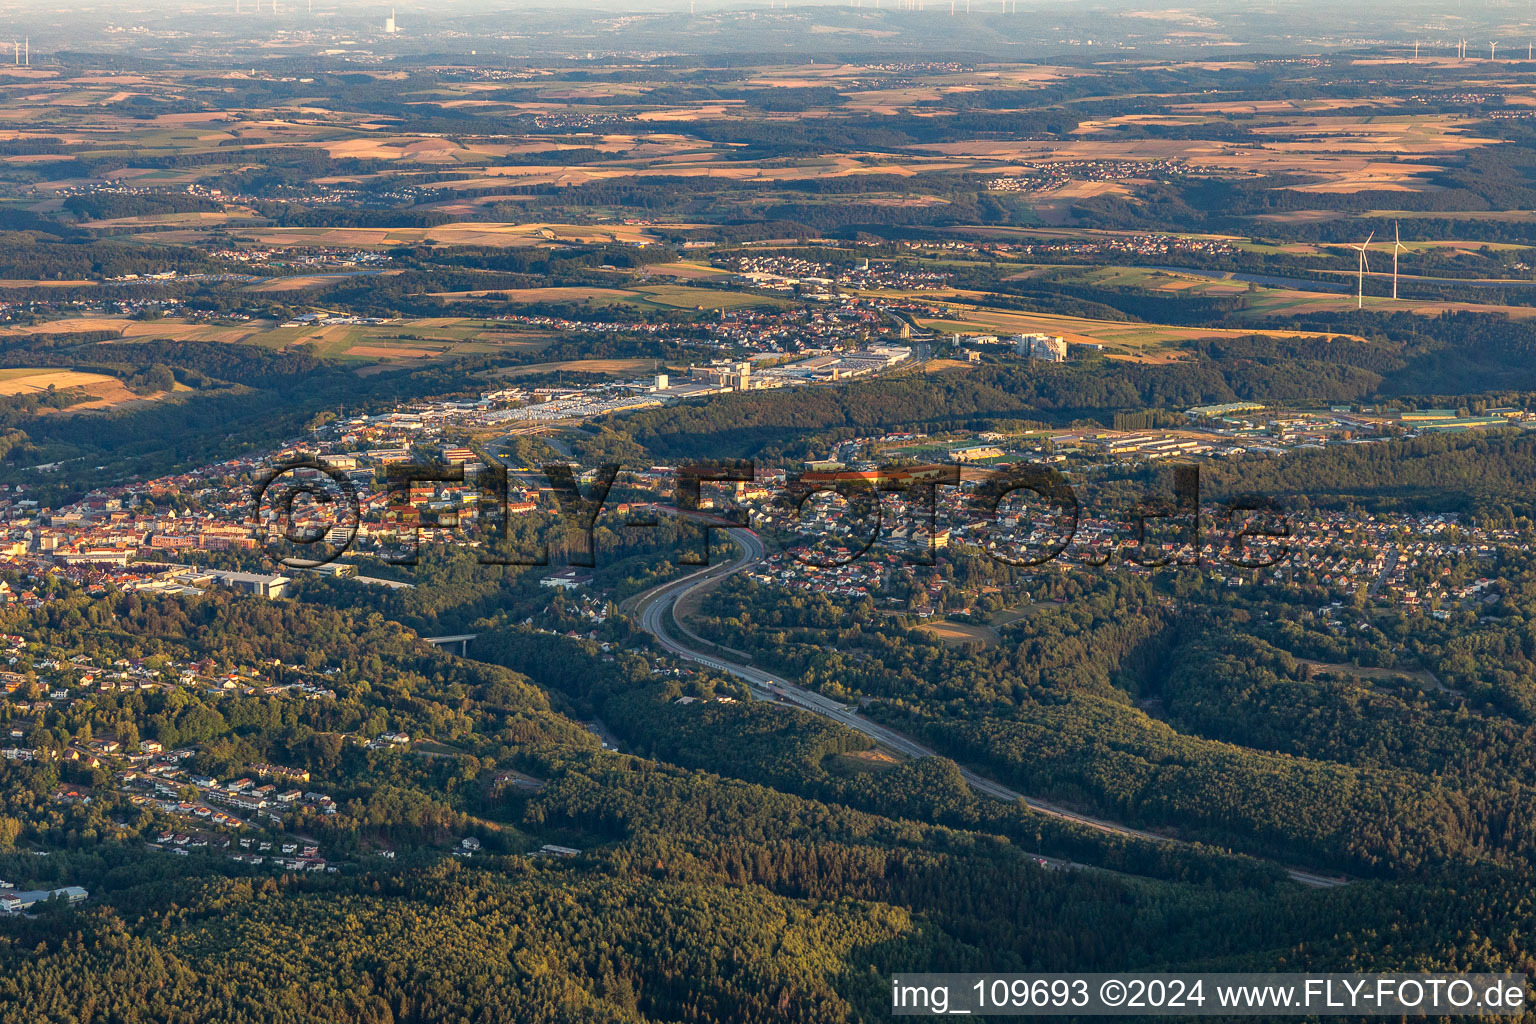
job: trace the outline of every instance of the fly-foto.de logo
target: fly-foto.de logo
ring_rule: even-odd
[[[620,463],[604,463],[585,473],[564,462],[545,465],[537,476],[513,474],[500,464],[393,463],[384,468],[383,490],[369,492],[370,476],[360,480],[319,458],[307,457],[271,467],[254,482],[248,516],[272,559],[290,568],[317,568],[346,555],[365,529],[392,542],[378,557],[393,564],[415,564],[422,533],[475,542],[482,565],[545,565],[551,562],[548,539],[519,543],[509,529],[516,515],[537,511],[554,518],[556,536],[570,565],[595,566],[599,523],[629,530],[655,528],[666,514],[682,525],[674,561],[683,565],[707,565],[710,530],[750,528],[807,565],[836,566],[856,561],[881,544],[900,550],[914,563],[931,565],[952,537],[1011,567],[1037,567],[1060,559],[1095,568],[1118,561],[1144,567],[1197,566],[1208,560],[1243,569],[1270,568],[1290,557],[1291,523],[1273,498],[1250,494],[1202,504],[1198,465],[1173,466],[1170,491],[1146,494],[1111,513],[1095,513],[1084,506],[1066,476],[1052,466],[1026,462],[982,468],[954,464],[892,465],[856,471],[761,474],[752,460],[710,460],[642,471],[647,489],[639,489]]]

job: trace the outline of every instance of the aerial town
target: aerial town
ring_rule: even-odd
[[[13,3],[0,78],[0,1024],[855,1024],[898,1016],[1294,1015],[1341,1020],[1521,1016],[1536,993],[1532,729],[1536,727],[1536,76],[1536,7],[1287,4],[1178,7],[907,0],[610,0],[584,5],[319,0]]]

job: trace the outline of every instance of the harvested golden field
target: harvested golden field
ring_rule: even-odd
[[[969,157],[998,163],[990,169],[1000,173],[1026,169],[1019,165],[1086,160],[1141,161],[1178,160],[1200,170],[1236,174],[1299,174],[1316,176],[1317,181],[1291,187],[1308,191],[1421,190],[1429,187],[1428,178],[1443,168],[1436,159],[1497,143],[1495,139],[1472,134],[1476,120],[1446,115],[1364,117],[1294,118],[1285,124],[1254,129],[1255,133],[1275,138],[1255,144],[1193,139],[1111,139],[1096,134],[1067,143],[1009,140],[976,140],[921,145],[913,148],[955,158]],[[1093,124],[1099,129],[1122,122],[1113,117]]]
[[[284,277],[251,285],[247,290],[252,292],[277,293],[301,290],[331,283],[335,283],[357,277],[382,277],[398,275],[403,272],[397,269],[390,269],[364,275],[346,272],[330,274],[299,275]]]
[[[521,304],[548,302],[590,303],[600,305],[623,303],[674,308],[714,309],[747,306],[778,306],[784,304],[782,299],[748,293],[659,282],[624,289],[595,286],[557,286],[516,289],[485,289],[455,292],[430,293],[433,297],[456,301],[479,299],[501,300]]]
[[[31,369],[22,368],[0,371],[0,395],[9,396],[48,391],[51,387],[58,391],[79,390],[90,396],[89,400],[71,406],[68,411],[77,411],[109,408],[131,402],[153,400],[161,395],[137,395],[127,389],[117,378],[101,374],[43,368]]]
[[[33,369],[21,368],[0,371],[0,395],[14,395],[47,390],[51,387],[60,390],[98,386],[105,382],[116,383],[116,379],[105,375],[66,370],[42,368]]]
[[[241,325],[190,324],[177,320],[139,321],[114,318],[77,318],[5,330],[0,336],[69,333],[88,330],[118,331],[117,341],[126,342],[155,339],[215,343],[248,343],[279,351],[302,347],[320,358],[395,360],[425,358],[472,352],[487,352],[506,347],[537,347],[548,340],[538,334],[494,329],[481,320],[452,317],[427,317],[382,324],[314,324],[282,326],[271,321],[252,321]]]
[[[86,389],[93,397],[89,400],[72,406],[68,409],[61,411],[55,415],[65,415],[77,412],[116,408],[134,403],[157,401],[165,396],[166,392],[158,392],[142,395],[135,394],[114,379],[110,384],[105,383]]]
[[[1042,333],[1060,336],[1070,343],[1103,345],[1106,356],[1152,363],[1167,362],[1179,358],[1178,343],[1196,339],[1260,335],[1279,338],[1314,337],[1330,338],[1344,336],[1288,331],[1191,327],[1090,319],[1054,314],[981,309],[953,304],[935,302],[950,309],[943,319],[920,318],[919,325],[943,333],[987,333],[999,335]]]
[[[167,225],[190,227],[202,225],[220,225],[230,222],[232,214],[222,211],[204,211],[161,214],[86,221],[81,223],[83,227],[106,230],[115,229],[128,229]]]
[[[942,358],[934,358],[924,363],[922,369],[927,373],[936,374],[964,372],[972,368],[973,364],[962,360]]]
[[[79,332],[107,330],[115,330],[120,332],[135,322],[125,318],[109,317],[82,317],[71,318],[24,326],[0,328],[0,335],[9,336],[40,334],[61,334]]]
[[[1252,315],[1301,314],[1324,312],[1346,312],[1356,308],[1357,299],[1353,293],[1325,293],[1283,289],[1264,289],[1257,294],[1251,305]],[[1388,295],[1373,295],[1368,291],[1364,298],[1364,308],[1384,312],[1406,312],[1433,318],[1451,312],[1465,312],[1501,315],[1516,319],[1536,318],[1536,307],[1500,304],[1406,299],[1394,300]],[[1373,273],[1369,287],[1381,290],[1390,288],[1389,278]]]
[[[511,377],[565,371],[619,375],[632,375],[652,370],[656,361],[651,359],[586,359],[532,364],[512,368],[502,372],[500,376]]]
[[[370,248],[419,241],[424,229],[405,229],[398,233],[413,237],[395,237],[396,232],[380,228],[273,228],[259,227],[243,230],[243,234],[263,244],[297,246],[338,246]],[[157,233],[151,237],[156,240],[179,243],[198,243],[205,240],[205,233],[195,230],[177,230]]]
[[[722,276],[726,276],[728,272],[705,264],[683,261],[673,263],[652,265],[642,270],[642,276],[663,276],[681,280],[702,280]]]
[[[497,143],[467,142],[448,138],[404,135],[370,135],[360,137],[320,142],[318,146],[334,159],[394,160],[430,164],[478,164],[494,159],[504,159],[516,153],[548,152],[586,147],[553,143]],[[457,105],[468,105],[475,101],[458,101]]]
[[[1129,196],[1133,193],[1131,187],[1122,181],[1071,181],[1047,193],[1051,199],[1082,199],[1105,195]]]
[[[1277,213],[1263,213],[1254,215],[1253,220],[1276,223],[1322,223],[1339,219],[1346,215],[1338,211],[1320,210],[1297,210]],[[1285,247],[1289,251],[1298,251],[1301,247],[1294,245]]]
[[[729,163],[723,155],[692,152],[642,160],[618,159],[599,164],[568,165],[494,165],[476,169],[478,176],[423,184],[422,188],[446,192],[541,184],[569,186],[622,178],[671,177],[702,177],[741,181],[789,181],[868,174],[909,176],[927,171],[1002,170],[992,161],[916,153],[900,156],[869,153],[830,154],[785,164]]]
[[[1099,120],[1087,120],[1082,122],[1073,130],[1072,134],[1081,136],[1107,132],[1121,127],[1130,126],[1143,127],[1151,125],[1164,126],[1186,126],[1210,123],[1210,119],[1198,116],[1182,116],[1171,114],[1126,114]]]
[[[465,321],[457,317],[423,317],[408,321],[408,325],[412,328],[444,328],[462,325]]]
[[[1397,105],[1402,101],[1387,97],[1379,97],[1366,101],[1354,98],[1344,99],[1284,99],[1255,101],[1199,102],[1172,104],[1168,109],[1174,112],[1204,114],[1236,114],[1241,115],[1270,114],[1311,113],[1356,107],[1365,102],[1376,104]]]
[[[54,280],[0,279],[0,288],[43,288],[76,287],[95,283],[88,280]]]
[[[635,291],[587,286],[557,286],[518,289],[488,289],[457,292],[440,292],[428,293],[434,297],[450,299],[496,298],[515,303],[609,301],[640,298]]]
[[[353,345],[346,349],[346,355],[383,360],[396,359],[430,358],[439,355],[440,351],[435,349],[399,346]]]
[[[705,104],[693,107],[650,110],[638,113],[635,118],[640,121],[677,122],[688,122],[705,119],[716,119],[734,114],[739,115],[744,104],[742,100],[725,100],[717,103]]]
[[[1433,212],[1411,211],[1402,212],[1394,211],[1383,211],[1381,215],[1404,219],[1423,218],[1441,218],[1458,220],[1481,221],[1511,223],[1524,223],[1536,220],[1536,210],[1515,210]]]
[[[647,244],[660,241],[660,236],[648,226],[615,224],[577,225],[541,223],[464,222],[429,228],[357,228],[257,227],[241,228],[241,234],[264,244],[288,246],[324,246],[378,248],[415,244],[450,246],[508,246],[537,245],[558,242]],[[156,241],[191,243],[203,241],[205,236],[194,230],[161,231],[150,237]],[[691,224],[667,224],[667,228],[686,229],[699,226]]]
[[[960,646],[977,645],[984,648],[996,646],[1000,639],[994,629],[944,620],[937,620],[922,625],[917,628],[934,636],[948,646]]]
[[[125,325],[122,334],[123,341],[164,338],[183,341],[201,341],[235,343],[247,341],[262,332],[261,325],[230,326],[191,324],[169,321],[133,322]]]

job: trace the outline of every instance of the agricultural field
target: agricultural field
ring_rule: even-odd
[[[249,286],[248,291],[260,293],[276,293],[300,291],[347,279],[356,276],[361,276],[359,272],[329,274],[299,274],[280,277],[260,282]],[[360,272],[369,276],[383,275],[387,276],[398,272],[385,270],[373,272]]]
[[[995,630],[989,627],[979,626],[945,620],[937,620],[925,623],[918,628],[924,632],[935,636],[947,646],[956,647],[976,646],[982,648],[990,648],[998,645],[1000,638]]]
[[[65,335],[87,331],[116,330],[123,341],[144,341],[162,339],[191,342],[250,344],[277,351],[303,348],[316,356],[361,363],[407,361],[473,354],[535,350],[547,343],[548,338],[533,332],[511,331],[493,322],[453,317],[416,318],[385,325],[345,324],[301,326],[281,326],[271,322],[238,326],[187,324],[164,320],[152,323],[110,318],[71,318],[4,330],[0,336]]]
[[[675,285],[642,285],[631,288],[578,287],[573,286],[518,289],[478,289],[459,292],[430,293],[433,297],[451,300],[497,300],[514,305],[549,302],[571,302],[602,306],[625,304],[639,307],[708,310],[730,309],[746,307],[776,308],[784,305],[784,300],[750,293]]]
[[[566,243],[587,244],[656,242],[660,237],[647,229],[612,226],[599,227],[540,223],[497,223],[473,222],[429,228],[351,228],[241,227],[240,234],[258,243],[281,246],[338,246],[362,248],[383,248],[404,245],[515,247]],[[179,243],[204,241],[206,233],[193,229],[157,231],[145,240]]]
[[[1273,316],[1347,311],[1361,307],[1352,274],[1333,270],[1323,283],[1328,290],[1278,286],[1239,279],[1229,275],[1204,275],[1166,270],[1121,267],[1053,275],[1057,279],[1096,287],[1133,288],[1161,294],[1218,298],[1243,297],[1244,305],[1240,315],[1258,321]],[[1435,301],[1405,297],[1394,300],[1390,297],[1391,277],[1389,272],[1373,271],[1366,275],[1367,291],[1363,299],[1363,307],[1384,312],[1406,312],[1422,316],[1436,316],[1453,312],[1483,313],[1523,319],[1536,316],[1536,306],[1458,301]],[[1014,275],[1014,280],[1028,280],[1043,272],[1039,268]],[[1404,274],[1399,281],[1405,289],[1424,279]],[[1506,283],[1525,289],[1529,283],[1513,279]],[[1418,248],[1433,248],[1425,242]],[[1485,280],[1490,286],[1498,281]]]
[[[645,276],[666,277],[682,281],[706,280],[717,277],[725,276],[725,272],[718,268],[702,263],[691,261],[681,261],[677,262],[647,266]]]
[[[453,356],[539,348],[544,342],[536,338],[494,330],[492,325],[482,321],[438,317],[409,320],[387,325],[325,325],[314,327],[278,327],[250,336],[249,342],[280,350],[302,347],[319,357],[366,363],[448,358]]]
[[[133,393],[116,378],[102,374],[42,368],[0,368],[0,397],[53,391],[64,392],[78,392],[86,396],[84,401],[72,403],[65,412],[72,413],[81,411],[110,409],[132,403],[152,401],[163,396],[163,392],[143,395]]]
[[[1211,328],[1103,320],[1043,313],[1031,313],[979,308],[948,303],[934,303],[949,310],[945,317],[919,319],[920,326],[944,334],[986,333],[1000,336],[1041,333],[1063,337],[1069,344],[1101,345],[1107,357],[1141,362],[1160,363],[1180,358],[1179,347],[1182,343],[1203,339],[1257,335],[1277,338],[1344,337],[1349,335],[1318,335],[1313,333],[1271,329]]]
[[[533,363],[503,371],[501,375],[513,379],[522,376],[552,373],[570,372],[627,377],[639,375],[655,369],[655,360],[643,359],[586,359]]]

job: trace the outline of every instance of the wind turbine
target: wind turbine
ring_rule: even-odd
[[[1404,248],[1401,244],[1398,224],[1395,220],[1394,225],[1393,279],[1392,290],[1392,296],[1395,301],[1398,297],[1398,259],[1400,251]]]
[[[1496,42],[1490,42],[1490,61],[1493,61],[1495,59],[1494,55],[1496,46]]]
[[[1350,246],[1359,252],[1359,262],[1357,276],[1358,285],[1357,302],[1357,308],[1363,309],[1363,274],[1368,271],[1367,249],[1374,235],[1374,231],[1372,231],[1365,242],[1358,246]]]

